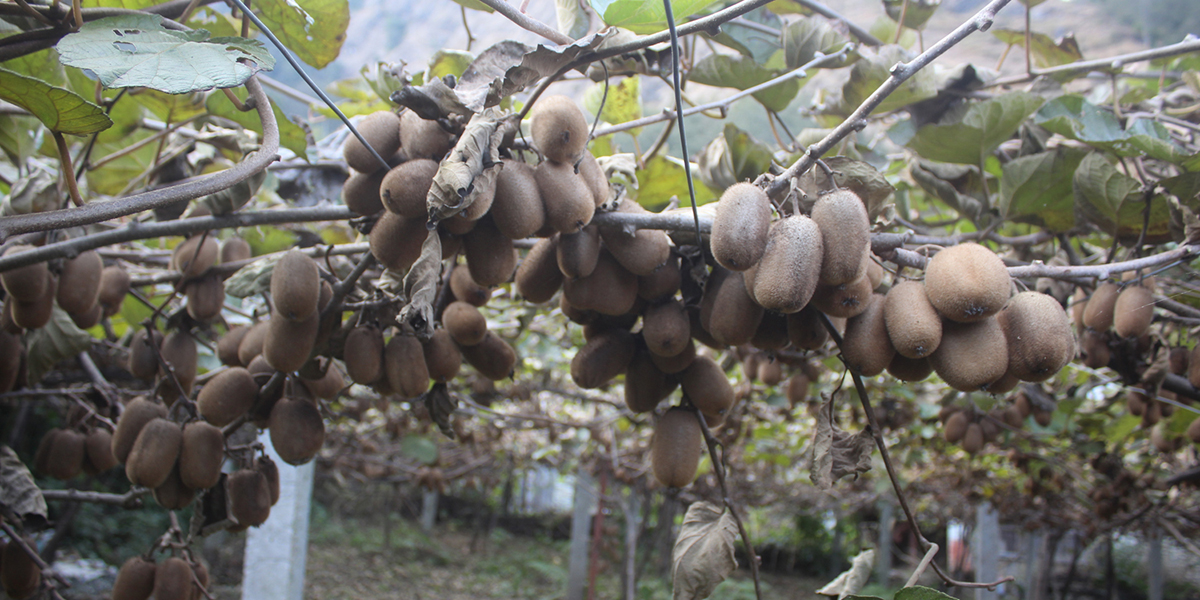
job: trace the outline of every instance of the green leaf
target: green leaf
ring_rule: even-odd
[[[1140,425],[1142,421],[1141,417],[1126,414],[1117,419],[1108,420],[1104,430],[1104,437],[1108,440],[1115,442],[1119,442],[1131,434]]]
[[[715,190],[724,190],[730,186],[741,181],[752,180],[769,169],[772,161],[772,153],[769,148],[732,123],[726,123],[722,135],[711,142],[700,155],[696,172],[705,185]]]
[[[697,83],[719,87],[728,87],[744,90],[767,81],[781,74],[781,71],[768,68],[747,57],[713,54],[703,59],[693,67],[689,76],[690,80]],[[780,112],[786,109],[798,92],[803,82],[795,77],[769,88],[755,93],[753,97],[770,110]]]
[[[911,54],[901,47],[894,45],[889,45],[879,48],[864,48],[859,50],[861,57],[850,70],[847,81],[842,85],[840,98],[831,101],[826,113],[844,116],[848,116],[868,97],[878,89],[890,76],[890,69],[897,63],[906,62],[912,58]],[[877,113],[888,112],[937,95],[937,80],[929,69],[922,69],[903,83],[876,108]]]
[[[1145,215],[1145,205],[1138,180],[1119,172],[1101,153],[1090,153],[1082,160],[1074,175],[1074,193],[1077,209],[1103,231],[1121,240],[1129,241],[1138,239],[1142,232]],[[1170,240],[1170,216],[1168,204],[1163,196],[1158,195],[1150,198],[1150,208],[1145,237],[1145,243],[1161,243]]]
[[[638,119],[643,116],[640,83],[640,76],[624,77],[615,84],[610,83],[605,98],[605,82],[592,85],[585,93],[584,100],[584,108],[593,115],[599,112],[602,120],[607,123],[615,125]],[[630,131],[636,136],[640,128]],[[603,108],[599,105],[604,97]]]
[[[243,112],[234,107],[224,93],[215,93],[208,96],[206,106],[209,114],[222,117],[233,121],[245,128],[253,130],[259,134],[261,140],[262,130],[261,121],[258,116],[258,112],[254,110]],[[294,122],[281,112],[278,102],[272,102],[272,111],[279,126],[281,145],[295,153],[299,158],[306,158],[307,142],[311,134],[307,129],[307,125],[302,126]],[[232,90],[239,99],[244,101],[249,94],[243,89]]]
[[[323,68],[337,58],[345,39],[345,35],[349,22],[349,9],[348,0],[261,0],[252,5],[264,23],[298,59],[318,69]]]
[[[382,110],[391,110],[396,106],[389,101],[380,97],[371,83],[363,79],[357,78],[335,81],[326,88],[331,96],[339,97],[346,100],[336,102],[338,106],[347,117],[370,114]],[[330,118],[338,118],[328,106],[321,104],[315,107],[316,111]]]
[[[849,40],[830,25],[828,21],[817,17],[810,17],[790,23],[783,32],[783,47],[786,67],[790,70],[797,68],[813,60],[818,53],[827,55],[839,51]],[[847,58],[834,62],[825,63],[819,68],[839,68],[851,62],[857,56],[852,53]]]
[[[924,158],[945,162],[964,164],[979,164],[983,156],[1013,135],[1024,120],[1044,103],[1041,97],[1023,92],[1013,92],[981,102],[972,103],[959,123],[945,124],[932,124],[921,127],[908,145]]]
[[[115,195],[121,192],[129,182],[141,175],[153,164],[157,145],[150,143],[131,153],[105,164],[100,168],[86,171],[84,176],[90,190],[98,194]],[[101,157],[109,155],[152,135],[149,130],[139,130],[121,140],[95,144],[92,156]]]
[[[1169,193],[1177,197],[1181,204],[1190,208],[1194,211],[1200,209],[1200,172],[1190,172],[1161,180],[1158,184]]]
[[[906,28],[921,30],[940,5],[942,0],[883,0],[884,7],[889,18]]]
[[[717,42],[734,49],[744,56],[750,57],[760,64],[765,64],[783,47],[780,35],[773,35],[741,21],[743,20],[759,24],[772,29],[782,30],[784,24],[778,15],[762,7],[745,14],[739,19],[723,24],[717,36],[710,36]]]
[[[218,37],[238,37],[240,32],[240,25],[230,15],[218,12],[207,6],[202,6],[195,10],[185,25],[193,29],[203,29]]]
[[[885,16],[879,16],[872,24],[868,30],[871,35],[880,40],[887,42],[891,42],[896,39],[895,43],[904,48],[911,49],[915,46],[919,38],[917,31],[901,27],[897,22]],[[897,33],[898,29],[900,33],[899,39],[897,41]]]
[[[257,71],[274,67],[274,59],[260,41],[241,38],[210,38],[209,32],[203,30],[184,32],[164,29],[159,15],[140,14],[106,18],[86,23],[78,32],[66,35],[57,45],[63,63],[93,72],[106,87],[147,87],[173,94],[241,85]]]
[[[1075,226],[1073,179],[1074,173],[1086,152],[1061,148],[1057,150],[1017,158],[1004,165],[1000,185],[999,209],[1002,215],[1009,219],[1031,219],[1055,232],[1065,232]]]
[[[453,0],[455,3],[468,9],[476,10],[488,13],[494,13],[494,9],[479,0]]]
[[[89,334],[76,326],[69,315],[55,304],[49,323],[41,328],[29,332],[26,337],[28,380],[31,384],[40,381],[41,377],[59,362],[76,356],[91,346],[94,340]]]
[[[676,158],[659,154],[646,163],[645,167],[636,171],[636,175],[639,187],[635,192],[634,199],[642,206],[654,212],[662,210],[670,201],[672,197],[678,198],[681,206],[690,205],[690,199],[685,171],[681,160]],[[695,187],[697,206],[716,200],[718,195],[696,178],[693,182]],[[694,164],[692,168],[693,174],[698,170]]]
[[[407,435],[401,440],[400,447],[400,453],[405,456],[425,465],[433,465],[438,461],[439,450],[436,443],[427,437],[416,435]]]
[[[1172,437],[1185,437],[1188,429],[1192,422],[1200,417],[1200,415],[1189,410],[1180,410],[1178,408],[1170,418],[1166,426]]]
[[[587,35],[590,25],[590,16],[584,9],[583,5],[577,0],[555,0],[556,25],[559,32],[573,39],[580,39]]]
[[[404,87],[406,78],[402,65],[398,66],[382,62],[377,62],[373,65],[364,65],[359,72],[362,77],[379,98],[379,100],[390,102],[391,95]]]
[[[625,28],[640,34],[654,33],[667,27],[664,5],[660,2],[653,0],[590,0],[590,4],[601,17],[606,24]],[[689,16],[699,12],[716,2],[714,0],[677,0],[672,3],[673,14],[677,25],[683,24]]]
[[[1174,143],[1166,129],[1161,124],[1143,119],[1132,119],[1124,129],[1113,113],[1087,101],[1079,95],[1067,95],[1047,102],[1036,114],[1034,122],[1052,132],[1107,150],[1123,157],[1147,156],[1185,166],[1190,157]]]
[[[205,101],[205,95],[199,92],[195,93],[174,94],[166,93],[153,89],[140,89],[127,94],[132,100],[149,110],[156,118],[165,122],[174,123],[200,115],[206,112]]]
[[[430,60],[425,79],[430,80],[436,78],[440,79],[446,75],[452,75],[457,78],[461,77],[471,63],[476,58],[473,54],[463,51],[442,49],[437,51]]]
[[[813,14],[812,10],[793,0],[774,0],[765,7],[772,12],[779,15],[794,14],[808,16]]]
[[[104,130],[112,125],[112,121],[101,108],[69,90],[51,85],[43,81],[0,68],[0,98],[28,111],[51,130],[69,134],[84,135]]]
[[[944,593],[933,589],[921,586],[911,586],[899,590],[895,595],[894,600],[956,600],[955,598]]]
[[[1030,32],[1030,46],[1032,62],[1036,68],[1047,68],[1084,60],[1077,42],[1073,36],[1065,36],[1057,43],[1045,33]],[[1025,43],[1025,31],[1013,29],[995,29],[992,34],[1007,45],[1024,48]],[[1065,73],[1055,77],[1058,81],[1063,81],[1087,74],[1081,71],[1075,74]]]
[[[53,85],[61,87],[66,87],[66,77],[57,53],[52,47],[43,50],[5,61],[0,62],[0,68],[8,69],[19,74],[39,79]],[[22,33],[19,29],[0,20],[0,36]]]
[[[94,6],[113,8],[121,8],[133,10],[140,10],[161,4],[161,0],[95,0]]]
[[[25,160],[37,153],[39,134],[44,131],[35,117],[16,115],[0,115],[0,147],[8,158],[14,164],[24,164]]]

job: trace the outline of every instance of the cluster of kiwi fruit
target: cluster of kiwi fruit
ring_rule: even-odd
[[[200,562],[189,557],[170,556],[156,563],[152,556],[134,556],[127,560],[118,572],[111,595],[112,600],[145,600],[151,597],[164,600],[199,600],[204,598],[209,581],[208,569]]]
[[[1032,402],[1023,389],[1012,396],[1007,406],[994,408],[990,411],[984,412],[973,406],[967,407],[950,404],[943,407],[938,416],[943,426],[943,438],[949,443],[958,445],[969,454],[978,454],[987,444],[995,442],[1006,427],[1014,430],[1023,428],[1030,416],[1041,426],[1050,426],[1054,411],[1043,409]]]
[[[16,540],[0,541],[0,582],[6,595],[13,600],[21,600],[32,597],[38,590],[41,584],[41,569],[36,562]],[[24,538],[25,547],[32,548],[36,547],[32,539]]]
[[[1113,349],[1120,347],[1119,340],[1126,339],[1136,340],[1136,350],[1143,351],[1150,346],[1149,331],[1154,315],[1156,282],[1154,277],[1143,275],[1137,272],[1129,272],[1124,274],[1120,283],[1108,281],[1102,282],[1088,296],[1082,288],[1078,289],[1073,307],[1073,319],[1079,331],[1081,361],[1090,368],[1101,368],[1109,365],[1112,359]]]
[[[174,248],[169,267],[181,274],[177,285],[187,300],[186,311],[191,318],[200,323],[209,323],[218,318],[224,305],[225,295],[224,278],[211,270],[215,265],[242,261],[251,257],[252,250],[248,242],[237,236],[231,236],[223,241],[219,241],[206,232],[189,237]],[[202,216],[193,211],[192,216]]]
[[[82,473],[95,474],[109,470],[118,464],[111,450],[112,434],[104,423],[78,424],[69,428],[53,428],[45,434],[39,444],[34,461],[35,471],[46,476],[66,481],[72,479]]]

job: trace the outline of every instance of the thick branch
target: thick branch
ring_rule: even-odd
[[[46,500],[53,501],[84,502],[120,506],[127,509],[139,508],[141,504],[141,498],[150,493],[151,489],[141,488],[136,488],[124,494],[113,494],[71,489],[59,490],[43,490],[42,494]]]
[[[520,12],[516,7],[504,0],[480,0],[485,4],[495,10],[518,26],[529,31],[537,34],[557,44],[564,45],[572,44],[574,40],[568,36],[561,33],[549,26]]]

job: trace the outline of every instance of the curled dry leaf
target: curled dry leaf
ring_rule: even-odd
[[[862,588],[870,576],[875,558],[875,550],[867,549],[853,557],[850,569],[840,574],[831,582],[816,592],[817,594],[839,598],[844,598],[857,594]]]
[[[397,323],[408,323],[413,329],[418,338],[426,342],[433,336],[433,305],[436,299],[438,284],[440,279],[442,254],[440,238],[436,231],[429,231],[426,239],[423,243],[421,255],[403,279],[403,290],[408,302],[400,312],[397,318]]]
[[[429,219],[435,223],[458,214],[471,206],[480,194],[494,193],[496,178],[503,165],[500,161],[498,149],[505,136],[515,125],[515,119],[505,111],[495,108],[489,108],[472,117],[449,156],[441,162],[435,175],[426,200]]]
[[[818,414],[816,431],[813,446],[811,478],[815,485],[823,490],[829,490],[834,482],[847,475],[857,475],[870,470],[873,445],[873,439],[869,431],[865,430],[855,434],[842,430],[833,423],[833,398],[828,398],[822,406]]]
[[[700,600],[708,597],[713,591],[737,566],[734,550],[734,542],[738,534],[736,522],[728,512],[712,503],[702,501],[691,504],[685,516],[672,553],[672,583],[674,600]]]
[[[44,521],[47,516],[47,506],[44,498],[28,469],[11,448],[5,445],[0,447],[0,508],[26,519],[35,515]]]
[[[450,418],[457,407],[457,400],[449,391],[445,383],[437,383],[423,396],[426,409],[443,434],[452,439],[456,437]]]

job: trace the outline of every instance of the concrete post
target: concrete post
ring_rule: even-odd
[[[574,490],[567,586],[565,600],[583,600],[588,576],[588,556],[591,528],[591,520],[597,504],[595,481],[590,475],[581,469],[576,475]]]
[[[988,582],[998,580],[998,555],[1002,544],[999,525],[998,514],[990,503],[982,503],[977,506],[975,527],[972,544],[973,563],[975,567],[975,577],[977,582]],[[999,591],[989,591],[985,588],[975,588],[975,600],[999,600]]]
[[[876,554],[875,573],[877,582],[884,587],[888,587],[891,572],[893,539],[892,540],[895,511],[894,505],[888,499],[880,499],[877,504],[879,511],[878,539],[876,546]]]
[[[245,549],[242,598],[246,600],[302,600],[303,596],[314,467],[312,461],[297,468],[283,462],[272,447],[268,432],[264,431],[259,438],[269,456],[275,461],[280,473],[280,499],[271,510],[270,517],[262,526],[248,529]]]
[[[436,522],[437,516],[439,495],[437,491],[431,490],[424,490],[422,496],[422,512],[420,518],[420,526],[424,532],[429,533],[433,528]]]
[[[1155,526],[1151,531],[1147,546],[1147,568],[1148,590],[1148,600],[1164,600],[1164,584],[1162,538],[1162,530]]]

